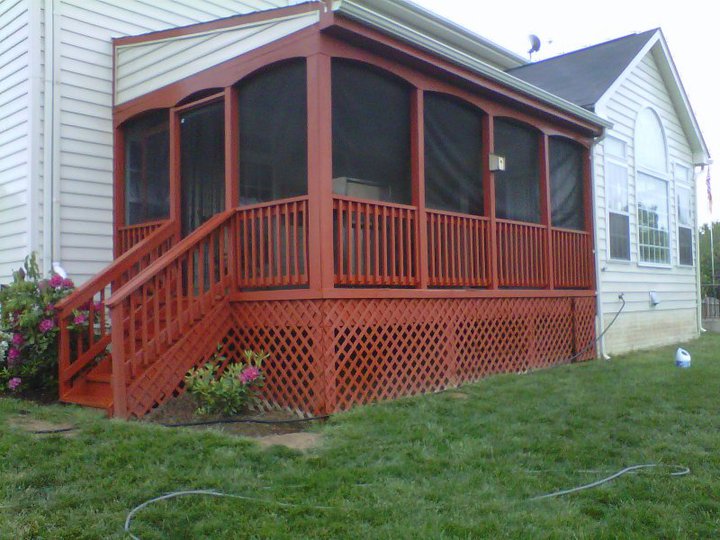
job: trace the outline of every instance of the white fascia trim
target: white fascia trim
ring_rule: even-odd
[[[431,52],[451,62],[504,85],[508,87],[573,115],[581,119],[606,128],[612,127],[612,123],[581,107],[526,82],[475,58],[469,50],[463,50],[450,46],[445,40],[449,32],[456,32],[456,28],[446,28],[438,22],[433,29],[433,34],[425,34],[417,28],[417,20],[408,20],[402,21],[378,11],[390,3],[386,0],[340,0],[333,5],[334,11]],[[370,4],[375,4],[377,9],[372,9]],[[417,16],[416,13],[409,13],[410,17]],[[474,46],[478,48],[479,43]]]

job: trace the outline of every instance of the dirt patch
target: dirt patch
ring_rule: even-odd
[[[454,399],[465,400],[469,399],[469,397],[466,393],[454,391],[452,392],[447,392],[446,395],[451,398]]]
[[[56,433],[39,433],[41,434],[66,436],[67,437],[75,435],[77,432],[74,425],[66,423],[56,423],[35,419],[26,415],[10,417],[7,422],[12,426],[23,430],[29,433],[40,432],[52,432],[60,430],[69,430],[67,431],[60,431]]]
[[[296,433],[280,434],[257,437],[256,441],[264,448],[276,445],[280,445],[302,451],[310,450],[318,446],[322,439],[321,434],[310,432],[298,432]]]
[[[276,410],[263,410],[249,411],[245,414],[228,419],[218,416],[199,416],[195,414],[197,407],[195,400],[186,393],[170,400],[144,417],[142,421],[163,424],[207,423],[188,427],[199,430],[212,429],[236,435],[259,438],[277,435],[297,434],[314,435],[302,432],[317,422],[312,421],[308,422],[302,421],[302,417],[296,415],[288,411]]]

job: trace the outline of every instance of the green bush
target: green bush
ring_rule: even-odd
[[[59,331],[55,304],[74,290],[73,281],[52,273],[49,279],[42,279],[34,254],[26,258],[23,268],[13,273],[13,280],[11,284],[0,289],[0,392],[54,391],[57,386],[58,369],[57,364]]]
[[[258,353],[247,349],[244,353],[246,362],[229,363],[222,369],[226,362],[226,358],[217,354],[202,367],[191,369],[185,377],[185,384],[188,391],[197,399],[199,406],[197,413],[203,415],[212,415],[217,414],[225,416],[237,415],[258,397],[258,389],[264,384],[264,376],[261,370],[262,362],[270,356],[262,352]]]

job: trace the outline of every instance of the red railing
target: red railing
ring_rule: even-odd
[[[134,225],[119,227],[116,238],[117,246],[117,253],[122,254],[130,249],[143,240],[153,232],[168,222],[167,220],[157,220],[159,221],[147,222]]]
[[[74,377],[97,358],[104,354],[111,340],[109,321],[106,313],[105,302],[111,288],[115,289],[135,276],[170,249],[175,239],[174,230],[170,223],[165,223],[114,261],[105,269],[56,305],[58,313],[60,349],[59,354],[60,398],[64,397],[71,388]]]
[[[563,229],[552,229],[553,244],[554,285],[558,288],[589,289],[593,288],[593,264],[591,236],[587,232]]]
[[[435,210],[427,210],[428,260],[428,284],[433,287],[484,287],[490,284],[490,243],[488,218]]]
[[[308,200],[307,196],[245,207],[237,209],[238,267],[237,285],[242,288],[263,288],[308,285],[307,252],[307,240]]]
[[[112,336],[113,348],[114,404],[117,414],[124,416],[127,386],[175,342],[193,328],[204,315],[225,299],[234,286],[234,255],[237,244],[237,210],[229,210],[212,218],[175,246],[164,256],[113,294],[107,303],[113,323]]]
[[[334,221],[333,233],[335,272],[335,283],[339,285],[370,286],[414,286],[418,279],[416,264],[416,209],[411,206],[337,196],[333,197]]]
[[[497,220],[498,279],[500,287],[541,288],[546,287],[548,283],[547,274],[546,248],[547,244],[547,228],[542,225],[501,220]]]

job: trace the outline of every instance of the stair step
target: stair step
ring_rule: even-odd
[[[69,391],[62,399],[62,401],[90,407],[108,410],[112,405],[112,391],[110,383],[100,382],[96,382],[87,380],[80,383]]]

